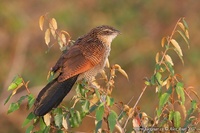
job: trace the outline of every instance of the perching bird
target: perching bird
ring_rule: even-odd
[[[110,53],[112,40],[120,33],[119,31],[110,26],[102,25],[104,26],[99,26],[91,30],[88,34],[84,35],[76,40],[73,46],[70,47],[68,51],[62,54],[55,65],[52,69],[52,72],[59,72],[59,75],[55,79],[50,82],[41,90],[36,99],[34,106],[34,114],[38,116],[42,116],[49,112],[53,108],[57,107],[61,103],[63,99],[69,92],[72,88],[75,82],[84,78],[86,81],[91,82],[92,78],[103,69],[106,63],[106,61]]]

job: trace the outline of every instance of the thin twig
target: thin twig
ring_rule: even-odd
[[[147,84],[143,89],[140,95],[132,109],[132,111],[126,121],[123,128],[124,130],[125,128],[126,127],[128,122],[133,115],[134,113],[134,111],[136,107],[144,93],[147,87]]]

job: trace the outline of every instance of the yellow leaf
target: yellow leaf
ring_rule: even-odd
[[[170,56],[169,55],[165,55],[165,60],[171,64],[173,66],[174,65],[172,60]]]
[[[69,124],[68,115],[66,119],[63,117],[62,123],[63,127],[67,130],[69,129]]]
[[[47,29],[45,33],[45,42],[47,46],[50,42],[50,29]]]
[[[161,46],[164,47],[166,39],[166,37],[163,37],[161,41]]]
[[[189,39],[189,33],[187,29],[185,32],[186,37]]]
[[[185,26],[182,24],[184,23],[178,22],[178,26],[184,31],[185,31]]]
[[[56,37],[56,34],[54,33],[56,33],[54,29],[50,29],[51,33],[55,40]]]
[[[66,45],[66,38],[64,34],[62,32],[61,35],[61,39],[64,45]]]
[[[39,22],[39,26],[42,31],[43,31],[44,19],[44,15],[42,15],[41,17],[40,15]]]
[[[128,79],[128,75],[127,74],[121,67],[121,65],[120,67],[117,63],[116,65],[115,63],[114,68],[117,70],[124,76]]]
[[[60,38],[59,36],[58,39],[58,43],[61,49],[63,48],[63,42]]]
[[[50,125],[51,121],[51,116],[48,112],[47,114],[43,116],[45,124],[48,126]]]
[[[177,41],[173,39],[171,39],[171,42],[176,49],[180,55],[181,56],[183,56],[182,51]]]
[[[70,34],[66,31],[62,30],[61,33],[63,33],[67,35],[70,41],[71,37]]]
[[[157,52],[155,60],[157,64],[158,62],[159,64],[159,52]]]
[[[52,18],[49,24],[49,27],[55,30],[57,29],[57,22],[55,18]]]
[[[109,68],[110,68],[110,64],[108,58],[106,60],[106,67]]]
[[[108,80],[108,79],[105,71],[103,70],[100,72],[104,80],[105,79],[107,82]]]

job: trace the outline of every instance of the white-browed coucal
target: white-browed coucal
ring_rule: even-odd
[[[106,61],[110,53],[112,40],[119,34],[119,31],[110,26],[102,25],[104,26],[99,26],[93,29],[88,33],[79,38],[75,41],[74,45],[69,48],[66,52],[62,54],[55,65],[52,69],[52,72],[59,72],[59,75],[55,79],[50,82],[41,90],[36,99],[34,106],[34,114],[38,116],[42,116],[49,112],[52,108],[57,107],[72,88],[75,82],[84,78],[90,83],[93,77],[103,69],[106,63]]]

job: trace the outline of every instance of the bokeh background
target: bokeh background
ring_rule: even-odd
[[[182,75],[185,86],[193,86],[196,91],[200,94],[199,89],[200,85],[199,81],[200,77],[200,63],[199,59],[200,55],[200,7],[199,9],[200,1],[190,0],[185,1],[177,0],[164,1],[150,0],[104,0],[100,1],[82,0],[43,0],[39,1],[35,0],[16,0],[5,1],[1,0],[0,5],[0,59],[1,63],[0,70],[0,98],[1,102],[0,107],[0,132],[5,133],[20,133],[26,130],[20,127],[27,114],[25,107],[14,113],[7,115],[6,111],[8,107],[3,105],[4,101],[9,94],[6,90],[15,75],[20,74],[26,81],[30,80],[29,86],[36,97],[40,89],[47,83],[46,78],[48,71],[54,64],[60,55],[59,46],[54,45],[50,52],[46,53],[47,49],[44,40],[44,32],[39,30],[38,20],[41,15],[48,13],[50,17],[53,17],[57,20],[59,28],[68,31],[74,40],[87,32],[93,27],[104,24],[112,26],[119,30],[123,33],[113,41],[111,54],[109,58],[111,65],[117,63],[129,74],[129,81],[117,72],[114,94],[115,99],[126,104],[133,96],[134,98],[130,104],[133,106],[144,86],[144,77],[150,77],[153,73],[155,62],[154,58],[156,54],[161,48],[160,42],[162,37],[170,35],[177,20],[184,16],[189,26],[190,40],[191,47],[188,51],[186,44],[182,41],[180,43],[184,56],[185,63],[183,66],[177,55],[173,55],[173,59],[177,73]],[[156,108],[157,100],[154,88],[147,89],[139,104],[142,110],[152,117],[154,114],[153,109]],[[66,99],[67,101],[73,96],[74,89]],[[82,131],[86,131],[88,127],[82,127]],[[20,94],[26,93],[21,90]]]

